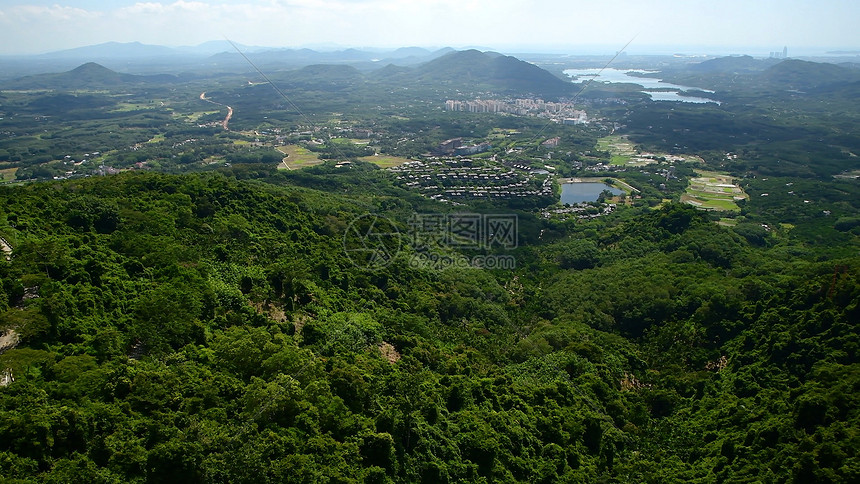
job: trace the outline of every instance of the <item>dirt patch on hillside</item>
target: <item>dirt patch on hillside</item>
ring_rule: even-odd
[[[391,364],[395,363],[401,359],[401,354],[396,351],[395,347],[391,344],[383,341],[379,346],[379,349],[384,358],[386,358]]]
[[[0,354],[3,354],[4,352],[17,346],[20,340],[19,336],[15,331],[10,329],[6,331],[0,335]]]

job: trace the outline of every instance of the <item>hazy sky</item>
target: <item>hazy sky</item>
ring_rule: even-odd
[[[637,34],[629,52],[665,51],[726,53],[743,52],[765,55],[786,45],[793,53],[801,50],[860,49],[860,0],[546,0],[236,0],[162,1],[94,0],[0,0],[0,54],[38,53],[112,41],[180,46],[227,38],[242,44],[289,47],[330,43],[353,47],[446,46],[480,46],[509,51],[560,50],[591,52],[598,46],[618,49]]]

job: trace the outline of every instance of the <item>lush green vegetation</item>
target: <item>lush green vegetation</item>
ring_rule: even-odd
[[[860,188],[854,179],[830,176],[857,168],[851,156],[857,136],[833,128],[855,120],[856,111],[817,112],[819,101],[833,108],[847,88],[829,86],[808,99],[746,87],[727,91],[723,106],[652,103],[617,92],[589,92],[589,109],[605,119],[587,126],[565,126],[537,118],[442,111],[447,95],[478,95],[500,75],[495,71],[471,86],[394,72],[364,74],[345,66],[318,66],[272,76],[292,96],[289,102],[265,85],[227,76],[184,83],[121,77],[88,65],[80,74],[111,84],[102,91],[3,91],[0,167],[4,180],[64,177],[74,167],[93,167],[64,180],[0,185],[0,235],[12,249],[0,255],[0,337],[18,335],[21,343],[0,348],[0,377],[15,376],[0,389],[0,478],[5,482],[852,482],[860,481],[860,337]],[[454,136],[494,144],[467,167],[542,168],[561,176],[597,176],[635,187],[635,198],[608,215],[583,219],[544,217],[550,197],[469,201],[460,206],[430,200],[369,160],[389,165],[420,157]],[[436,247],[438,255],[410,239],[416,215],[459,213],[518,216],[518,247]],[[749,196],[732,212],[708,213],[677,202],[699,170],[726,171]],[[623,122],[635,150],[702,156],[685,162],[608,168],[615,122]],[[505,256],[516,259],[516,269],[447,268],[415,263],[416,256]],[[363,265],[346,250],[351,232],[399,248],[385,264]],[[352,224],[367,213],[383,216],[401,233],[396,245]],[[285,154],[319,161],[298,170],[277,170]],[[220,126],[225,114],[199,98],[205,97],[234,109],[229,131]],[[765,106],[783,104],[796,117],[763,117]],[[134,167],[135,171],[93,178],[86,175]],[[686,72],[675,76],[691,83],[705,75]],[[487,66],[506,67],[510,58],[492,58]],[[604,205],[595,201],[584,213],[596,216]],[[557,136],[558,147],[541,146],[542,140]],[[782,73],[795,79],[801,64]],[[531,67],[513,65],[524,77]]]
[[[15,253],[11,263],[2,263],[2,325],[21,333],[24,344],[0,356],[0,366],[12,369],[17,381],[0,391],[0,473],[7,480],[126,482],[133,481],[384,481],[413,482],[667,480],[851,481],[857,478],[857,321],[860,285],[857,256],[817,262],[815,251],[769,234],[760,248],[730,230],[718,228],[695,209],[672,205],[564,229],[523,218],[520,226],[526,241],[543,229],[547,244],[519,248],[517,271],[415,269],[402,256],[385,268],[367,272],[346,258],[339,235],[355,216],[374,211],[405,225],[408,212],[435,210],[418,199],[410,202],[379,171],[340,175],[380,186],[375,194],[358,184],[351,195],[337,195],[337,174],[311,175],[334,179],[329,193],[292,186],[296,178],[238,181],[220,174],[188,176],[130,175],[2,189],[0,224]]]

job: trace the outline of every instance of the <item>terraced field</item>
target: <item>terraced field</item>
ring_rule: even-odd
[[[681,202],[690,204],[704,210],[739,211],[740,209],[736,201],[750,198],[739,186],[733,183],[731,176],[716,172],[711,172],[696,170],[698,177],[690,179],[690,184],[687,188],[686,193],[681,196]]]

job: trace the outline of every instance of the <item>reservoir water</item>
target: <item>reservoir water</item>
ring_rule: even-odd
[[[623,191],[601,182],[581,182],[577,183],[565,183],[561,184],[561,203],[565,204],[574,204],[582,202],[596,201],[603,190],[607,190],[616,195],[624,193]]]
[[[576,79],[572,82],[587,82],[593,78],[594,82],[613,83],[628,83],[642,86],[642,91],[650,96],[655,101],[672,101],[696,103],[712,103],[721,104],[715,100],[701,97],[682,95],[681,93],[688,91],[698,91],[710,93],[715,91],[664,82],[660,79],[651,77],[638,77],[629,74],[652,74],[660,71],[632,69],[627,70],[610,68],[602,69],[594,68],[592,69],[570,69],[564,70],[565,74]]]

